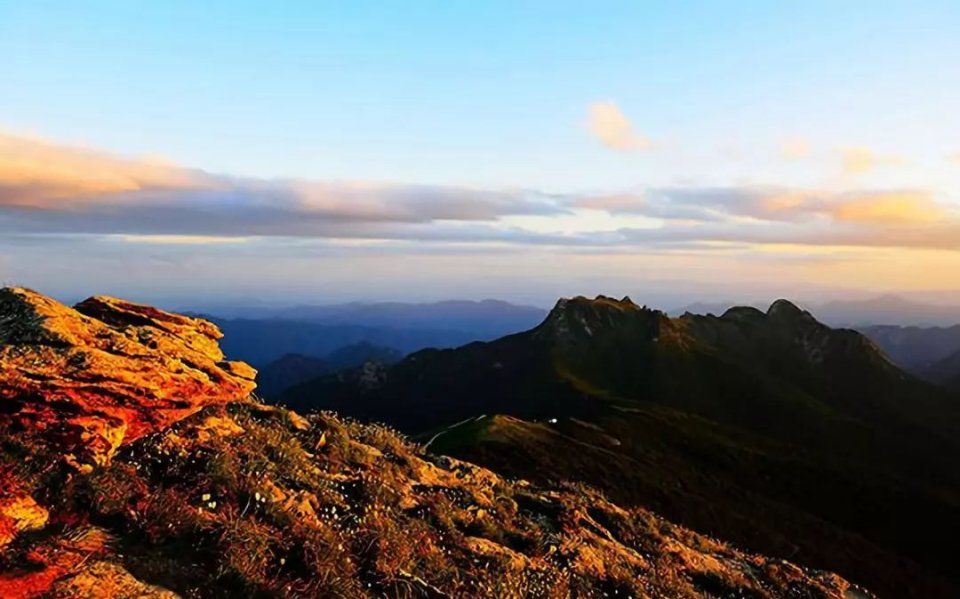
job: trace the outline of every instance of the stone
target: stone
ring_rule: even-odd
[[[61,448],[66,462],[82,469],[105,465],[120,445],[163,429],[209,405],[244,400],[253,390],[256,371],[245,363],[225,361],[217,341],[223,336],[213,323],[101,295],[85,300],[72,308],[26,288],[0,289],[0,417],[43,436]]]

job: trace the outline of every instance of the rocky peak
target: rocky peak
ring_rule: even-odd
[[[255,371],[244,363],[226,361],[216,342],[222,335],[214,324],[109,297],[93,297],[72,308],[26,288],[7,288],[0,290],[0,419],[40,435],[61,449],[67,462],[84,470],[95,464],[105,464],[121,444],[161,429],[207,406],[246,398],[254,388]]]
[[[540,331],[549,331],[561,339],[568,339],[574,337],[592,337],[600,332],[617,328],[628,322],[633,323],[641,321],[648,322],[655,330],[661,322],[667,320],[666,315],[661,312],[637,305],[627,296],[620,300],[599,294],[594,300],[581,296],[560,299],[540,327]]]
[[[810,313],[800,308],[788,300],[784,299],[778,299],[772,303],[766,313],[751,306],[734,306],[725,311],[720,318],[724,321],[743,324],[764,326],[775,325],[779,328],[794,329],[798,326],[811,324],[823,327]]]
[[[772,303],[767,312],[768,318],[784,321],[788,321],[795,322],[801,320],[813,322],[816,321],[810,313],[800,308],[788,300],[784,299],[778,299]]]

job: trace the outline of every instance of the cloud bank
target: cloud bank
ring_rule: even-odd
[[[119,158],[96,150],[64,146],[40,140],[0,135],[0,234],[97,235],[157,246],[242,243],[254,238],[302,238],[326,240],[366,240],[579,248],[712,247],[718,244],[891,247],[960,249],[960,211],[927,189],[826,190],[768,186],[695,187],[654,187],[616,194],[553,194],[532,190],[502,190],[461,187],[360,182],[257,179],[214,174],[157,160]],[[597,104],[597,136],[622,150],[636,145],[633,131],[614,104]],[[603,227],[597,226],[596,214],[608,215]]]
[[[443,221],[491,221],[508,215],[551,214],[562,210],[549,196],[521,190],[491,190],[455,187],[338,181],[265,180],[217,175],[158,161],[123,159],[90,149],[61,146],[44,141],[0,135],[0,230],[28,232],[125,233],[203,235],[328,236],[358,226],[428,223]]]

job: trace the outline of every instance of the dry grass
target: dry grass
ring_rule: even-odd
[[[141,580],[168,588],[186,597],[253,596],[288,597],[551,597],[702,596],[720,590],[744,596],[772,596],[776,585],[758,577],[747,556],[713,541],[670,525],[643,510],[621,511],[588,487],[570,486],[550,491],[502,478],[477,466],[425,454],[421,448],[387,427],[366,425],[323,412],[304,419],[255,402],[210,409],[122,450],[109,466],[84,476],[45,473],[20,465],[20,475],[72,525],[96,526],[111,538],[112,558]],[[835,581],[797,570],[789,584],[811,591],[796,597],[824,596]],[[37,539],[25,538],[7,554],[10,566]],[[13,437],[0,435],[0,443],[16,445]]]

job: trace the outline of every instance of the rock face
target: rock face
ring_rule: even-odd
[[[225,361],[216,341],[222,336],[216,327],[207,322],[104,296],[92,297],[72,308],[25,288],[0,289],[0,418],[32,432],[38,432],[62,449],[67,461],[81,468],[105,464],[121,444],[161,429],[207,406],[245,398],[254,388],[255,371],[244,363]]]

